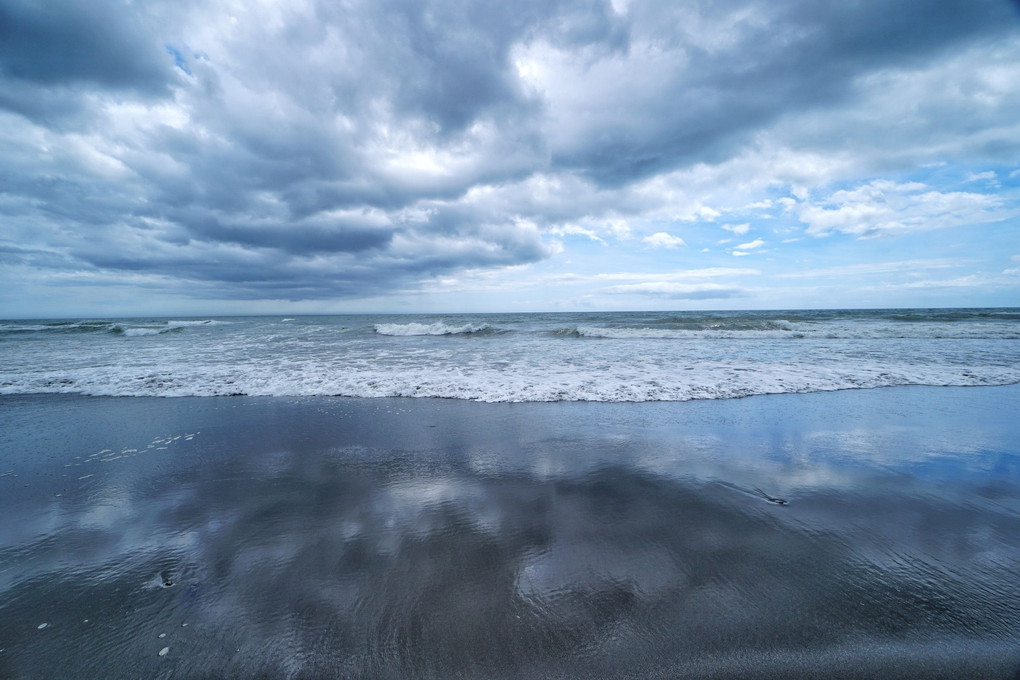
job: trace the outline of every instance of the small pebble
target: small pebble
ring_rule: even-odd
[[[158,656],[162,657],[166,655],[169,651],[169,647],[164,647],[158,652]]]
[[[41,630],[45,628],[50,624],[47,623],[42,623],[36,628],[40,630]]]

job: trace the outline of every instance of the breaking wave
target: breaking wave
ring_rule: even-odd
[[[205,320],[158,320],[150,322],[140,321],[129,322],[116,320],[94,320],[43,322],[0,322],[0,335],[43,334],[61,334],[65,335],[84,334],[108,334],[135,337],[182,331],[187,328],[228,324],[228,321],[209,319]]]
[[[441,322],[429,323],[421,323],[414,322],[402,324],[375,324],[374,329],[377,334],[389,336],[426,336],[465,335],[476,334],[494,330],[489,324],[485,323],[472,324],[470,323],[457,326],[452,326]]]
[[[604,327],[582,326],[569,330],[563,334],[568,335],[572,334],[580,337],[614,339],[687,339],[713,337],[721,338],[762,337],[803,337],[802,333],[796,333],[789,325],[777,323],[770,323],[752,327],[719,326],[714,328],[696,329],[643,327]]]

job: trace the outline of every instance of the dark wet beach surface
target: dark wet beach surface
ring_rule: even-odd
[[[121,677],[411,677],[1014,678],[1020,658],[1020,387],[981,388],[904,388],[698,402],[625,404],[480,404],[460,401],[378,399],[0,397],[0,678]]]

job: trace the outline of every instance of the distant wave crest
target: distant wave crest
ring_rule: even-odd
[[[203,320],[161,320],[149,322],[142,321],[128,322],[112,320],[90,320],[29,323],[7,322],[0,324],[0,334],[26,334],[30,333],[43,334],[90,334],[101,333],[133,337],[147,336],[182,331],[187,328],[227,324],[231,322],[209,319]]]
[[[470,324],[465,324],[458,326],[453,326],[440,322],[426,324],[422,323],[388,324],[374,324],[376,334],[391,336],[434,336],[451,335],[474,334],[488,331],[492,328],[488,323]]]
[[[767,321],[756,325],[720,324],[690,328],[634,327],[613,327],[579,326],[574,329],[565,329],[557,334],[593,338],[620,339],[685,339],[707,337],[752,337],[756,335],[771,337],[784,336],[799,337],[787,321]]]

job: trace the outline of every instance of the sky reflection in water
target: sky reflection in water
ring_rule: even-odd
[[[577,677],[676,674],[692,677],[764,677],[778,672],[852,677],[950,677],[964,670],[1009,678],[1020,660],[1020,598],[1014,573],[1020,553],[1020,458],[1016,450],[1020,388],[915,388],[666,404],[480,404],[431,400],[3,398],[0,494],[0,676],[236,677]],[[756,489],[790,503],[771,504]]]

